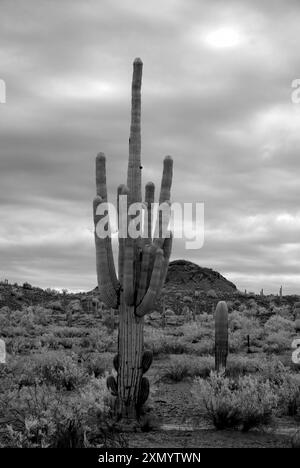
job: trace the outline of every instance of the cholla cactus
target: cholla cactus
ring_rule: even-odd
[[[99,294],[102,300],[108,307],[119,308],[119,318],[118,353],[114,360],[114,366],[117,373],[117,380],[111,375],[106,383],[117,398],[116,407],[119,418],[130,420],[137,418],[140,408],[148,398],[149,392],[149,381],[143,375],[150,366],[152,359],[148,351],[143,351],[143,332],[144,314],[151,312],[163,286],[167,272],[172,244],[172,234],[168,232],[163,235],[160,223],[155,231],[157,235],[152,239],[152,219],[151,210],[146,211],[147,215],[144,220],[144,234],[135,239],[129,236],[123,238],[119,237],[118,278],[116,274],[110,237],[100,238],[97,234],[97,224],[104,216],[108,216],[108,212],[98,216],[98,207],[107,202],[106,171],[105,166],[106,162],[104,154],[100,153],[96,159],[96,176],[97,196],[94,200],[94,212],[96,259]],[[120,185],[118,189],[118,200],[122,194],[127,196],[128,205],[141,202],[141,135],[140,130],[142,63],[141,59],[135,59],[133,66],[131,122],[129,145],[129,157],[127,177],[127,185]],[[171,156],[166,156],[164,163],[159,202],[169,204],[172,179],[173,163]],[[145,207],[150,208],[154,200],[154,184],[150,182],[145,186]],[[124,215],[119,209],[119,225]],[[126,214],[128,222],[132,219]]]
[[[217,305],[215,313],[215,369],[218,373],[222,368],[225,369],[226,367],[227,358],[228,352],[228,310],[227,305],[225,301],[220,301]]]

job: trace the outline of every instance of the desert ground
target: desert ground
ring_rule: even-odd
[[[300,369],[292,363],[291,343],[297,336],[294,324],[294,304],[300,299],[296,296],[268,296],[239,291],[218,273],[184,261],[171,262],[167,283],[156,310],[145,319],[144,348],[153,351],[153,363],[148,373],[151,389],[149,398],[140,417],[140,426],[129,433],[117,427],[113,418],[114,398],[106,388],[106,377],[113,372],[113,359],[117,349],[117,335],[118,319],[116,311],[106,308],[97,298],[97,290],[78,294],[35,288],[27,283],[19,285],[2,281],[0,287],[0,325],[1,337],[6,343],[6,362],[0,366],[0,442],[2,447],[200,447],[289,447],[297,445],[300,419]],[[214,310],[218,300],[226,300],[229,312],[229,352],[225,375],[215,374],[214,343]],[[233,398],[241,398],[239,405],[245,406],[242,416],[232,415]],[[240,384],[244,393],[234,393]]]

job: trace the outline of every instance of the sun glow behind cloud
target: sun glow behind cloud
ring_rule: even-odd
[[[237,28],[233,27],[228,27],[224,26],[226,27],[221,27],[216,29],[209,32],[204,35],[204,40],[205,44],[212,48],[219,49],[224,49],[236,47],[242,44],[244,39],[242,34]]]

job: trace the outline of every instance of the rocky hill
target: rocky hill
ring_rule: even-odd
[[[237,289],[235,285],[224,277],[219,273],[209,268],[202,267],[189,261],[183,260],[176,260],[170,263],[166,283],[166,290],[173,289],[179,291],[183,290],[187,294],[194,293],[195,290],[206,292],[212,289],[216,291],[216,293],[234,293]]]

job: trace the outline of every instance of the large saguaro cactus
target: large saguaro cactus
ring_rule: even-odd
[[[118,278],[115,271],[111,240],[109,236],[103,238],[98,236],[97,225],[104,215],[108,218],[108,212],[100,209],[102,204],[107,202],[107,196],[105,158],[104,153],[99,153],[96,159],[96,176],[97,196],[94,200],[94,214],[96,259],[99,294],[101,298],[109,307],[118,308],[119,312],[118,352],[114,360],[114,366],[117,372],[117,380],[111,375],[107,380],[107,384],[113,395],[117,397],[117,414],[119,418],[130,420],[137,418],[141,407],[148,398],[149,390],[149,380],[142,375],[150,368],[152,360],[152,353],[143,349],[143,329],[144,315],[152,310],[164,283],[168,267],[172,243],[171,233],[155,229],[156,236],[152,238],[152,220],[151,205],[154,201],[154,184],[150,182],[145,186],[145,202],[144,233],[136,238],[130,237],[128,229],[125,238],[121,238],[119,229],[119,245]],[[142,61],[136,58],[133,65],[131,124],[130,128],[128,169],[126,185],[120,185],[118,189],[118,200],[123,196],[127,195],[128,206],[134,203],[140,203],[142,199],[141,188],[141,133],[140,129],[141,101]],[[173,166],[172,158],[168,155],[164,161],[159,203],[169,205]],[[124,217],[120,203],[119,210],[119,225]],[[133,218],[126,212],[127,221],[130,222]]]
[[[226,368],[227,357],[228,353],[228,310],[227,305],[225,301],[219,301],[216,308],[215,315],[215,369],[218,373],[222,369]]]

